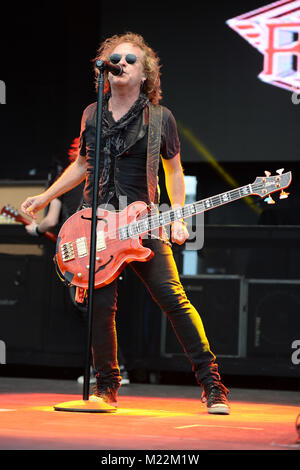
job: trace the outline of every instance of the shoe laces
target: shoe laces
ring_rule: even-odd
[[[202,402],[207,402],[209,398],[209,400],[214,400],[226,401],[227,399],[227,395],[230,391],[221,383],[212,383],[204,387],[201,398]]]

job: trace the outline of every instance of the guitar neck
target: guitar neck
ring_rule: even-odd
[[[167,212],[166,218],[170,217],[170,223],[176,220],[184,219],[189,217],[215,208],[220,206],[237,200],[253,194],[252,190],[251,185],[247,185],[242,187],[207,198],[187,205],[181,208],[173,210]],[[164,222],[162,225],[166,225]],[[161,214],[164,216],[165,213]]]
[[[46,237],[46,238],[55,243],[56,243],[57,239],[57,237],[54,233],[47,231],[43,233],[42,232],[42,236]],[[20,221],[23,225],[27,225],[31,224],[31,221],[25,218],[19,214],[16,220]]]
[[[1,214],[2,214],[17,222],[19,222],[23,224],[24,225],[29,225],[33,222],[32,221],[18,213],[19,212],[10,207],[4,207],[1,212]],[[42,234],[44,236],[51,241],[55,243],[56,243],[57,239],[57,237],[54,233],[47,231],[46,232]]]
[[[180,208],[174,209],[153,215],[139,220],[126,226],[119,228],[119,231],[121,239],[130,238],[131,236],[144,234],[150,231],[170,224],[177,220],[184,219],[215,208],[220,206],[254,194],[253,185],[249,184],[248,185],[219,194],[184,206]]]

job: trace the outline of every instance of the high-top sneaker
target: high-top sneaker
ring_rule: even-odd
[[[213,414],[226,414],[226,415],[230,414],[230,409],[229,404],[227,398],[229,391],[221,382],[217,383],[216,382],[204,385],[204,389],[201,397],[202,401],[206,403],[208,413]]]
[[[117,408],[117,400],[118,388],[115,388],[104,385],[100,385],[96,384],[92,389],[94,393],[88,398],[92,401],[96,402],[100,400],[102,400],[107,404],[113,407]]]

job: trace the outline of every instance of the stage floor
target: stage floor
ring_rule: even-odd
[[[300,443],[295,424],[300,411],[300,392],[288,391],[232,389],[230,394],[231,412],[230,416],[212,415],[207,414],[205,405],[201,404],[200,397],[201,389],[197,386],[184,386],[141,384],[131,384],[122,387],[119,394],[119,407],[117,413],[91,413],[56,411],[53,407],[62,402],[82,399],[82,386],[74,380],[62,380],[0,377],[0,450],[158,450],[300,450]]]

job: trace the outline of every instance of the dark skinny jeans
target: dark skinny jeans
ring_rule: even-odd
[[[157,239],[149,239],[143,241],[144,246],[151,248],[155,254],[151,260],[144,262],[132,262],[130,265],[143,282],[158,305],[167,316],[190,362],[198,384],[203,385],[220,380],[215,355],[211,352],[200,315],[188,299],[179,278],[177,267],[174,259],[171,247],[167,244]],[[118,388],[121,379],[117,357],[117,339],[115,319],[117,307],[117,279],[110,284],[95,290],[92,345],[93,362],[99,378],[97,382],[106,386]]]

